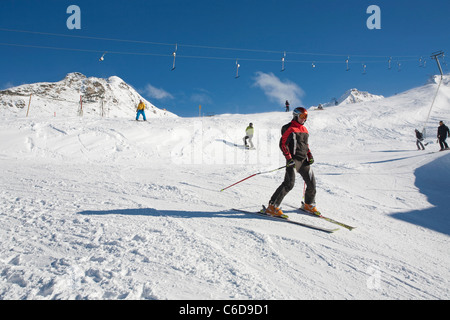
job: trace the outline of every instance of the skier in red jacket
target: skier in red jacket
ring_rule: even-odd
[[[306,184],[305,197],[305,202],[302,206],[302,209],[315,214],[318,212],[315,205],[316,185],[315,177],[310,165],[314,163],[314,159],[309,148],[308,142],[309,134],[307,129],[304,125],[307,119],[308,113],[306,109],[302,107],[298,107],[293,112],[293,118],[291,122],[283,126],[281,131],[282,135],[280,142],[280,148],[286,159],[287,166],[284,181],[277,189],[270,199],[269,204],[265,213],[274,216],[280,216],[284,214],[279,207],[283,199],[294,186],[295,182],[295,172],[299,172]]]

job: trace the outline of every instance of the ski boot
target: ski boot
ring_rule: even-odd
[[[266,208],[264,213],[271,216],[278,217],[284,217],[286,216],[280,208],[273,206],[275,205],[269,204],[270,205]]]
[[[302,202],[302,204],[301,209],[311,214],[319,216],[321,215],[320,213],[317,209],[315,205],[316,204],[307,204]]]

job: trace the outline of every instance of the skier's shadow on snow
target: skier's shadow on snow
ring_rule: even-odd
[[[138,216],[161,217],[188,218],[248,218],[255,218],[260,219],[262,218],[255,215],[247,214],[230,210],[226,211],[218,211],[214,212],[198,211],[172,210],[159,210],[152,208],[134,208],[132,209],[126,209],[100,210],[88,210],[79,212],[79,214],[84,215],[115,215]]]
[[[416,179],[415,184],[422,194],[426,195],[431,207],[423,210],[416,210],[393,214],[392,217],[432,230],[448,235],[450,235],[450,221],[449,198],[448,194],[450,190],[450,173],[448,169],[450,165],[450,154],[435,160],[430,163],[415,170]]]
[[[392,153],[403,152],[407,152],[416,150],[414,149],[405,149],[403,150],[386,150],[372,151],[375,152]]]
[[[431,153],[429,152],[423,153],[422,151],[422,153],[414,154],[414,155],[397,158],[381,160],[377,161],[365,162],[361,164],[376,164],[392,162],[402,160],[404,160],[416,157],[422,157],[425,155]],[[398,152],[402,152],[406,150],[401,150],[403,151],[396,151]],[[379,151],[382,152],[386,152],[384,151]],[[393,152],[395,152],[394,150]]]
[[[232,147],[236,147],[241,149],[245,149],[245,146],[244,145],[240,145],[232,142],[230,142],[224,139],[216,139],[216,141],[222,142],[226,145]]]

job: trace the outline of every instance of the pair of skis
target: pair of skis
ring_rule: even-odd
[[[251,211],[239,209],[231,209],[234,211],[251,214],[255,214],[266,218],[278,221],[282,221],[293,224],[299,225],[308,228],[312,229],[329,233],[335,232],[335,231],[339,230],[338,228],[334,229],[329,229],[316,226],[304,223],[303,223],[289,219],[287,215],[279,216],[272,216],[267,214],[260,211]]]
[[[293,207],[295,206],[288,205],[288,206],[308,215],[323,219],[331,223],[338,225],[347,229],[351,231],[352,230],[356,227],[354,227],[351,226],[338,221],[328,217],[324,216],[319,212],[316,214],[312,213],[301,208]]]
[[[251,211],[239,209],[232,209],[232,210],[245,213],[255,214],[263,217],[270,218],[275,220],[287,222],[319,231],[330,233],[336,232],[339,228],[332,229],[320,227],[315,225],[300,222],[289,219],[288,215],[278,216],[272,216],[265,213],[265,206],[259,211]],[[316,214],[311,213],[300,208],[296,208],[292,206],[290,206],[306,214],[319,218],[321,218],[329,222],[340,226],[352,231],[355,227],[350,226],[341,222],[335,220],[324,216],[320,213]]]

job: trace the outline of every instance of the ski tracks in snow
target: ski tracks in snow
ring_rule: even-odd
[[[0,211],[2,245],[0,249],[0,299],[385,299],[448,298],[448,235],[392,218],[392,213],[429,206],[415,186],[412,164],[417,167],[427,156],[404,150],[404,143],[412,143],[406,136],[396,144],[396,131],[387,128],[387,143],[379,140],[386,122],[367,118],[366,130],[376,125],[369,135],[358,137],[357,123],[348,117],[336,122],[331,111],[325,135],[314,132],[314,123],[328,115],[326,111],[310,118],[311,144],[316,161],[314,168],[318,182],[318,206],[329,216],[358,227],[353,231],[340,230],[332,236],[285,223],[227,211],[233,207],[257,208],[266,203],[283,178],[283,172],[260,176],[219,194],[221,188],[260,170],[280,167],[277,156],[273,164],[266,161],[269,153],[278,153],[279,125],[288,121],[284,114],[232,115],[210,121],[211,128],[222,125],[232,141],[241,141],[246,123],[253,122],[260,128],[266,127],[274,130],[267,153],[251,153],[259,161],[251,162],[247,150],[241,150],[217,140],[221,130],[209,130],[208,119],[203,119],[206,134],[192,124],[192,118],[144,123],[118,119],[10,120],[2,124]],[[298,182],[285,201],[300,205],[302,182]],[[214,163],[221,151],[230,151],[238,163]],[[343,142],[339,124],[350,132]],[[371,150],[385,150],[393,144],[399,151],[395,153]],[[203,163],[196,163],[197,151],[202,152]]]

